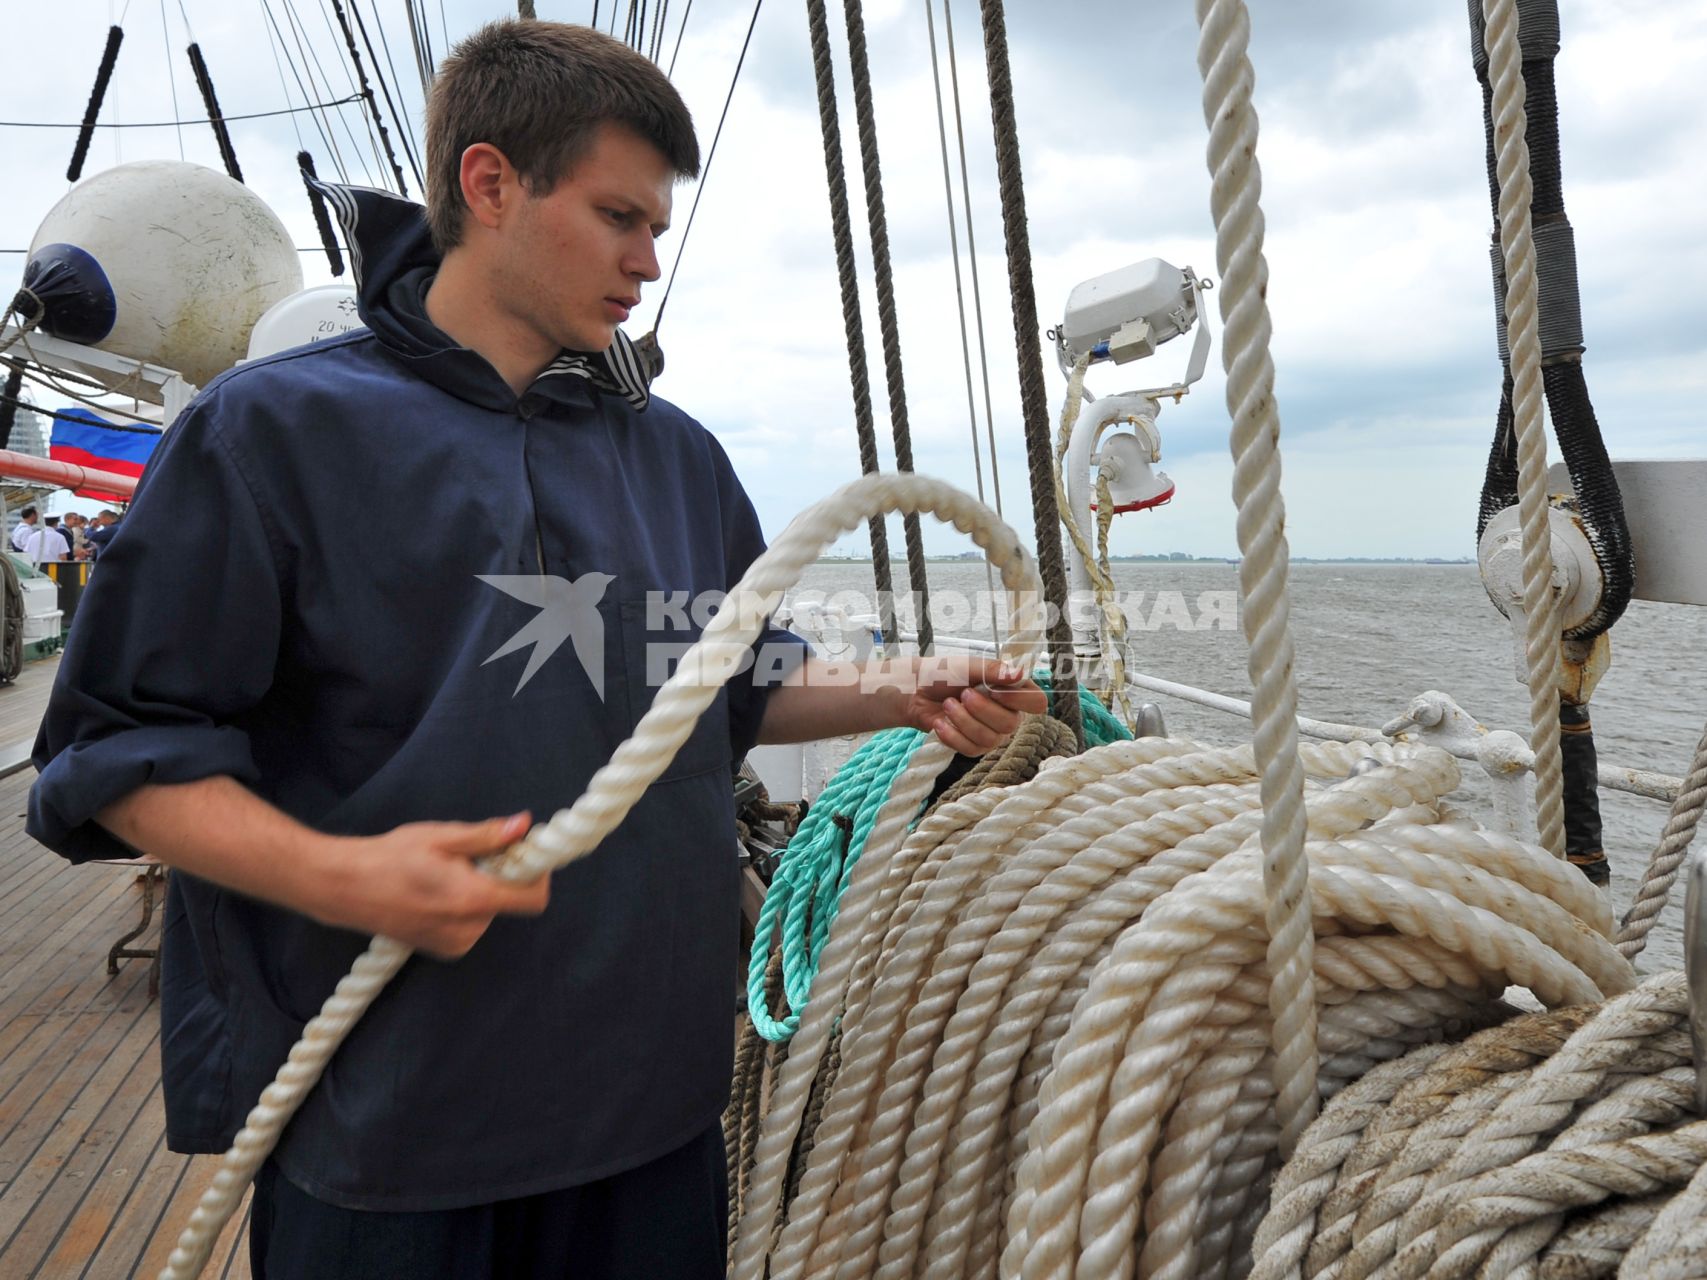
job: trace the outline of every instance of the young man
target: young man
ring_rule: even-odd
[[[699,167],[689,115],[661,72],[632,50],[585,29],[533,21],[497,23],[460,44],[441,69],[428,106],[429,212],[380,192],[327,188],[351,239],[366,330],[243,365],[212,383],[167,435],[89,593],[37,746],[30,832],[75,860],[140,848],[174,866],[164,931],[162,1041],[170,1143],[177,1150],[218,1152],[370,933],[388,934],[422,949],[342,1047],[258,1179],[251,1236],[258,1277],[722,1277],[725,1161],[718,1121],[728,1087],[738,904],[729,767],[753,744],[912,723],[971,753],[998,744],[1043,695],[981,662],[929,682],[912,674],[881,693],[814,683],[810,664],[773,692],[747,675],[728,685],[662,777],[599,851],[536,886],[502,885],[473,866],[579,795],[652,701],[654,647],[693,639],[659,603],[728,589],[762,548],[757,519],[716,440],[674,406],[650,396],[620,325],[659,270],[653,241],[670,225],[672,184]],[[345,511],[398,518],[432,506],[416,533],[348,557]]]

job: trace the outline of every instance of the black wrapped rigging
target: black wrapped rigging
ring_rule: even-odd
[[[187,50],[197,84],[203,100],[227,174],[235,181],[244,182],[226,123],[220,108],[206,63],[198,44],[192,41]]]
[[[80,178],[95,126],[115,65],[124,34],[121,27],[114,25],[109,28],[106,44],[66,175],[68,181],[75,182]]]
[[[1591,617],[1564,632],[1567,639],[1587,641],[1608,630],[1626,609],[1634,584],[1634,555],[1619,490],[1586,386],[1581,360],[1584,349],[1573,236],[1564,205],[1554,62],[1560,41],[1557,0],[1518,0],[1527,122],[1526,133],[1533,190],[1531,205],[1536,250],[1544,392],[1561,452],[1570,476],[1581,522],[1602,574],[1603,592]],[[1478,540],[1494,514],[1518,502],[1515,433],[1511,400],[1512,387],[1504,305],[1506,282],[1498,229],[1498,188],[1491,85],[1481,0],[1469,0],[1473,59],[1483,98],[1486,159],[1495,224],[1492,249],[1498,344],[1504,371],[1502,395],[1478,513]]]
[[[327,255],[330,270],[334,278],[344,273],[344,262],[324,198],[311,179],[317,178],[314,162],[310,153],[305,150],[297,152],[297,161],[323,247]]]
[[[1574,643],[1585,669],[1592,660],[1587,649],[1623,615],[1634,586],[1634,555],[1620,493],[1587,389],[1581,361],[1584,347],[1573,233],[1565,211],[1554,60],[1559,48],[1560,25],[1557,0],[1517,0],[1532,197],[1531,210],[1536,258],[1543,392],[1572,485],[1577,516],[1599,567],[1603,588],[1591,616],[1564,631],[1564,640]],[[1498,347],[1503,369],[1501,398],[1478,511],[1477,539],[1497,513],[1518,504],[1517,458],[1511,364],[1505,310],[1507,283],[1499,229],[1499,197],[1492,89],[1481,0],[1468,0],[1474,68],[1482,90],[1487,173],[1495,222],[1491,251]],[[1566,856],[1595,884],[1607,885],[1611,874],[1604,852],[1598,796],[1597,758],[1589,710],[1590,681],[1559,700]]]

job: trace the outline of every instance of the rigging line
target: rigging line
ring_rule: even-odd
[[[844,12],[869,234],[893,446],[898,471],[913,472],[914,465],[888,233],[866,41],[866,31],[861,0],[844,0]],[[928,576],[918,513],[907,513],[903,520],[910,589],[917,612],[918,650],[924,656],[934,652],[934,630],[929,605]]]
[[[27,333],[20,335],[20,343],[29,355],[31,360],[39,369],[25,367],[23,374],[25,379],[46,387],[67,398],[104,413],[113,413],[132,421],[153,425],[150,420],[132,412],[101,404],[60,383],[57,378],[45,372],[46,366],[34,353]],[[128,394],[121,389],[113,389],[106,394],[122,396]]]
[[[449,53],[451,46],[445,12],[444,0],[439,0],[439,7],[441,23],[441,31],[443,47],[446,53]]]
[[[310,94],[304,85],[295,60],[291,56],[282,31],[272,10],[271,0],[258,0],[269,23],[275,39],[275,62],[282,50],[284,61],[290,64],[292,77],[304,102],[312,102],[317,95]],[[323,115],[318,112],[310,112],[317,130],[343,182],[349,181],[336,141],[327,128]],[[289,96],[287,87],[286,98],[288,102]],[[283,77],[281,65],[281,82]]]
[[[599,0],[593,0],[593,8],[592,15],[589,26],[596,30],[598,29],[599,21]]]
[[[405,115],[394,107],[393,112],[398,122],[399,132],[406,138],[407,148],[419,182],[424,189],[426,185],[418,158],[424,150],[415,138],[413,124]],[[390,51],[387,32],[378,10],[378,0],[370,0],[376,27],[380,31],[381,43],[390,77],[398,86],[398,101],[403,102],[402,81],[396,70],[394,61]],[[358,8],[358,25],[363,31],[364,40],[367,39],[365,26],[360,21]],[[352,7],[356,6],[358,0],[352,0]]]
[[[273,35],[269,35],[269,45],[280,81],[281,87],[285,101],[290,102],[289,89],[284,77],[282,61],[280,61],[277,42]],[[287,112],[291,115],[291,123],[297,142],[299,151],[306,149],[300,130],[300,127],[295,117],[300,110],[308,110],[312,112],[312,108],[286,108]],[[257,0],[264,12],[267,12],[266,0]],[[317,123],[319,117],[315,116]]]
[[[403,173],[391,145],[390,137],[355,41],[355,34],[342,0],[332,0],[332,4],[349,53],[350,59],[361,85],[361,95],[372,118],[372,125],[377,127],[384,148],[385,156],[391,167],[401,193],[407,196],[408,190]]]
[[[58,421],[67,421],[83,426],[99,426],[104,429],[127,433],[159,436],[163,433],[163,429],[153,425],[144,426],[110,421],[94,424],[83,418],[61,411],[54,410],[25,399],[0,393],[0,406],[7,406],[26,411]],[[89,406],[107,412],[106,406]],[[120,413],[124,411],[111,410]]]
[[[951,0],[944,0],[945,38],[956,126],[963,199],[962,204],[966,219],[967,255],[972,287],[975,332],[977,336],[984,397],[985,418],[994,502],[999,516],[1003,511],[993,418],[993,411],[986,337],[981,302],[980,276],[976,251],[957,64],[953,30]]]
[[[92,377],[63,369],[54,369],[54,376],[71,384],[88,388],[95,394],[108,394],[107,385]],[[22,362],[22,357],[6,356],[0,358],[0,364],[9,365]],[[19,314],[16,310],[9,310],[5,317],[7,324]]]
[[[177,7],[179,8],[182,21],[189,39],[193,44],[195,41],[194,32],[184,5],[183,0],[177,0]]]
[[[653,323],[653,334],[657,333],[678,270],[681,264],[696,212],[707,184],[719,141],[764,0],[755,0],[754,9],[714,136],[703,167],[676,257]]]
[[[624,44],[632,48],[634,44],[634,33],[636,22],[638,0],[629,0],[626,17],[624,21],[624,29],[623,40]]]
[[[424,98],[427,93],[431,77],[426,63],[423,58],[422,44],[417,26],[416,14],[412,0],[405,0],[405,6],[411,40],[411,44]],[[383,22],[381,28],[383,33]]]
[[[657,0],[649,46],[649,57],[656,64],[660,61],[662,33],[668,7],[668,0]]]
[[[294,23],[300,24],[300,42],[306,46],[308,58],[312,59],[314,69],[318,74],[328,96],[332,93],[330,76],[325,70],[314,42],[307,30],[307,26],[296,11],[295,0],[284,0],[286,10]],[[337,119],[343,126],[355,156],[369,185],[377,187],[383,185],[374,179],[372,172],[369,168],[359,140],[346,119],[341,116]],[[327,18],[328,32],[332,32],[331,23],[326,14],[324,0],[319,0],[323,18]],[[354,91],[355,85],[352,77],[350,87]],[[333,32],[334,47],[336,47],[336,36]],[[311,74],[310,83],[314,82]],[[371,143],[371,127],[369,133]]]
[[[1057,500],[1025,204],[1025,198],[1004,15],[1000,0],[980,0],[1005,245],[1007,252],[1010,297],[1039,571],[1048,602],[1057,606],[1048,629],[1049,668],[1054,685],[1053,713],[1070,727],[1082,745],[1084,733],[1068,615],[1066,572],[1062,557],[1061,518]]]
[[[679,27],[670,65],[666,75],[673,77],[674,67],[681,48],[682,39],[688,19],[691,14],[693,0],[687,0]]]
[[[946,125],[942,99],[942,87],[938,64],[938,48],[933,13],[933,0],[924,0],[933,79],[933,95],[936,111],[955,284],[969,426],[977,492],[980,502],[986,501],[970,353],[965,300],[961,269],[949,152],[946,137]],[[991,600],[995,599],[994,575],[987,557],[985,563],[987,587]],[[991,625],[993,638],[1000,643],[996,610],[992,607]]]
[[[432,19],[427,18],[427,0],[412,0],[422,16],[422,50],[427,56],[427,71],[431,72],[439,67],[439,57],[432,50]]]
[[[876,473],[880,468],[871,404],[870,385],[844,162],[842,153],[825,0],[806,0],[815,87],[818,105],[839,292],[842,305],[854,423],[862,474]],[[878,613],[885,644],[889,652],[899,652],[900,634],[894,611],[894,598],[886,520],[874,514],[868,521]]]
[[[317,52],[296,9],[295,0],[283,0],[283,5],[304,60],[304,69],[311,85],[315,85],[317,94],[322,92],[314,77],[315,73],[319,73],[319,84],[325,86],[324,93],[330,95],[330,79],[325,72]],[[349,139],[356,162],[361,164],[363,175],[369,185],[377,186],[362,154],[360,144],[347,122],[343,121],[346,135]],[[335,133],[335,124],[329,119],[328,128]]]
[[[161,0],[160,12],[170,91],[173,107],[174,118],[180,117],[180,113],[175,86],[175,74],[171,52],[171,44],[167,22],[167,15],[165,0]],[[185,157],[181,123],[176,129],[177,143],[181,162]]]
[[[416,178],[417,185],[424,189],[425,185],[412,145],[411,131],[397,107],[360,13],[359,0],[350,0],[349,9],[368,54],[368,58],[373,68],[373,77],[378,83],[387,108],[390,112],[406,157]],[[399,97],[402,88],[399,83]],[[394,68],[392,74],[395,79]]]
[[[350,90],[354,94],[361,94],[365,88],[365,76],[363,84],[359,86],[352,65],[356,60],[353,40],[347,29],[347,24],[340,22],[345,28],[342,38],[346,41],[351,54],[351,61],[343,64]],[[380,147],[374,131],[372,119],[368,112],[362,112],[361,116],[369,141],[370,150],[382,177],[385,170],[385,163],[380,153]],[[334,50],[338,49],[340,38],[339,31],[333,26],[332,15],[328,12],[326,0],[320,0],[319,6]],[[331,88],[329,75],[326,79],[328,92]],[[355,143],[359,151],[359,141]],[[364,159],[364,172],[367,165]]]
[[[347,105],[361,101],[360,94],[306,106],[235,115],[222,113],[222,119],[228,122],[298,114],[319,109]],[[210,124],[212,119],[204,117],[195,119],[124,123],[96,123],[95,128],[166,128]],[[0,128],[80,129],[82,125],[78,123],[0,120]]]

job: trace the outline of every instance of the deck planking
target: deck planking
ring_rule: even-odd
[[[147,961],[124,961],[117,976],[106,975],[106,950],[140,918],[136,872],[118,865],[72,866],[27,837],[22,822],[34,770],[23,766],[58,665],[56,659],[28,664],[16,684],[0,689],[0,767],[16,770],[0,777],[0,1275],[10,1280],[125,1280],[157,1274],[218,1165],[216,1157],[187,1157],[166,1151],[160,1077],[158,1008],[147,994]],[[205,1275],[229,1280],[249,1280],[246,1204],[221,1237]],[[161,913],[157,908],[153,926],[132,945],[155,945]]]

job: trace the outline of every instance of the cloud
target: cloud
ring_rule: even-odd
[[[1341,0],[1292,0],[1253,12],[1252,45],[1288,533],[1298,554],[1467,555],[1499,381],[1493,335],[1481,111],[1463,6],[1346,4]],[[721,437],[773,535],[807,502],[857,475],[859,462],[804,7],[772,4],[762,10],[661,328],[669,365],[661,387]],[[1658,0],[1583,0],[1567,7],[1558,76],[1567,204],[1577,235],[1589,382],[1615,455],[1699,452],[1707,256],[1696,230],[1707,192],[1693,137],[1707,112],[1707,17]],[[1010,5],[1007,9],[1039,325],[1054,324],[1074,283],[1150,255],[1217,277],[1194,22],[1185,3]],[[913,0],[868,0],[865,8],[908,405],[917,464],[971,488],[976,477],[969,437],[987,430],[976,328],[970,338],[975,404],[970,421],[925,9]],[[953,24],[998,471],[1008,517],[1030,541],[1029,486],[978,8],[956,0]],[[1165,468],[1180,485],[1172,505],[1115,523],[1116,550],[1235,551],[1219,317],[1209,317],[1216,344],[1204,382],[1161,416]],[[104,36],[108,6],[73,2],[11,13],[0,65],[6,119],[78,119]],[[247,177],[306,248],[318,244],[293,166],[299,131],[323,172],[379,173],[358,114],[346,107],[336,156],[307,116],[236,122],[232,130]],[[288,95],[252,8],[185,1],[227,112],[277,109]],[[170,55],[156,20],[131,22],[103,120],[171,118],[167,61],[177,68],[178,114],[199,116],[180,17],[168,7]],[[690,11],[676,76],[708,149],[753,9],[703,0]],[[887,397],[841,9],[829,7],[873,408],[884,466],[892,465]],[[21,248],[64,185],[71,132],[7,131],[11,196],[0,208],[0,247]],[[176,131],[123,131],[99,135],[89,165],[178,153]],[[1186,361],[1177,342],[1140,367],[1096,371],[1097,391],[1172,380]],[[417,121],[421,94],[405,33],[392,14],[393,91]],[[447,0],[446,24],[454,37],[507,6]],[[934,7],[949,152],[958,161],[941,4]],[[321,94],[348,93],[334,41],[304,26],[331,77]],[[950,182],[970,321],[967,219],[958,170]],[[184,127],[185,157],[218,166],[209,129]],[[663,253],[668,271],[698,185],[686,184]],[[1051,436],[1064,382],[1046,359]],[[960,551],[962,536],[942,527],[926,533],[932,549]],[[637,333],[649,324],[662,281],[631,323]],[[310,282],[326,278],[323,258],[303,254]],[[992,498],[996,479],[988,456],[979,468]],[[666,56],[682,9],[671,5]],[[561,16],[590,17],[590,0]]]

